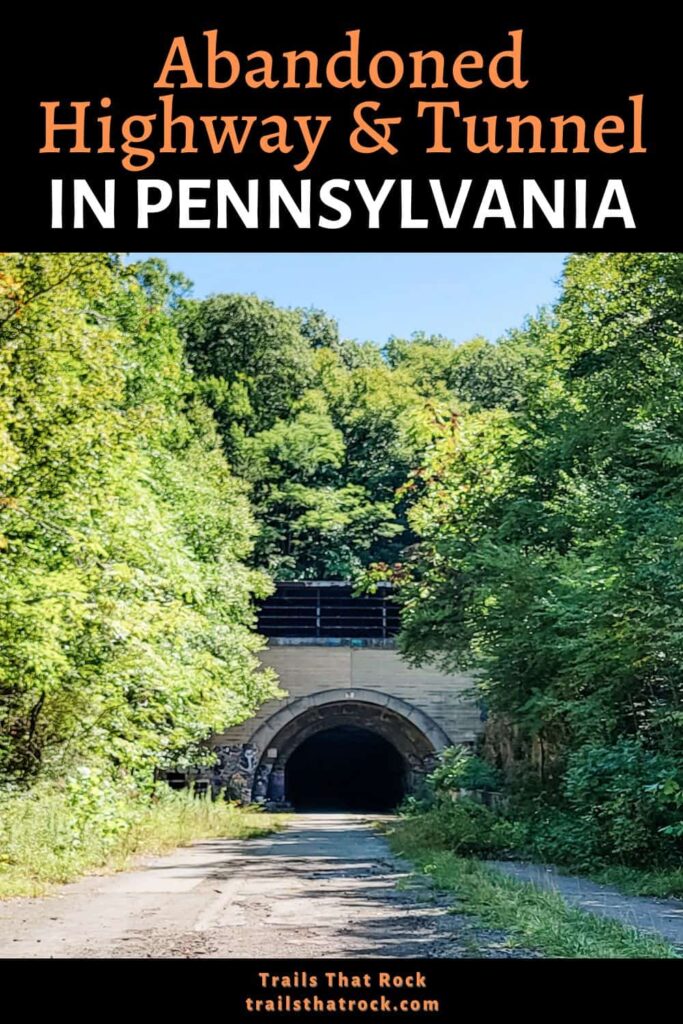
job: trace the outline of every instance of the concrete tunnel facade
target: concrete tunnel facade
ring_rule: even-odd
[[[348,584],[310,583],[283,584],[262,609],[259,626],[270,640],[260,659],[275,671],[287,697],[265,703],[254,718],[213,737],[218,762],[214,772],[214,785],[224,786],[229,798],[297,809],[389,810],[418,786],[421,778],[434,767],[438,753],[451,744],[473,745],[483,726],[480,713],[471,696],[472,676],[409,666],[397,651],[393,634],[399,626],[388,588],[375,598],[354,597]]]

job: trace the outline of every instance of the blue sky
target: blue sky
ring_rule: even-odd
[[[479,334],[494,340],[509,328],[521,325],[525,317],[556,298],[564,253],[305,253],[132,253],[131,258],[162,255],[173,269],[183,271],[194,283],[194,295],[201,297],[216,292],[251,292],[285,306],[317,306],[338,319],[343,337],[384,342],[392,335],[407,336],[418,330],[463,340]]]

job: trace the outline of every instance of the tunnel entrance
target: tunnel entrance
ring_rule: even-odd
[[[297,810],[391,811],[399,804],[405,793],[405,767],[402,757],[392,743],[371,730],[353,725],[342,725],[317,732],[304,741],[293,751],[287,763],[285,787],[287,799]]]

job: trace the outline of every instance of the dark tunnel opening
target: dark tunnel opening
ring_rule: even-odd
[[[391,743],[370,730],[352,725],[344,725],[320,731],[303,742],[291,755],[286,767],[286,798],[298,810],[390,811],[399,804],[405,793],[405,771],[402,757]]]

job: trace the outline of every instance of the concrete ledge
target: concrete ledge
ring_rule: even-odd
[[[282,637],[278,638],[268,638],[268,647],[293,647],[302,646],[325,647],[343,647],[368,648],[392,650],[396,648],[396,640],[392,638],[333,638],[297,637]]]

